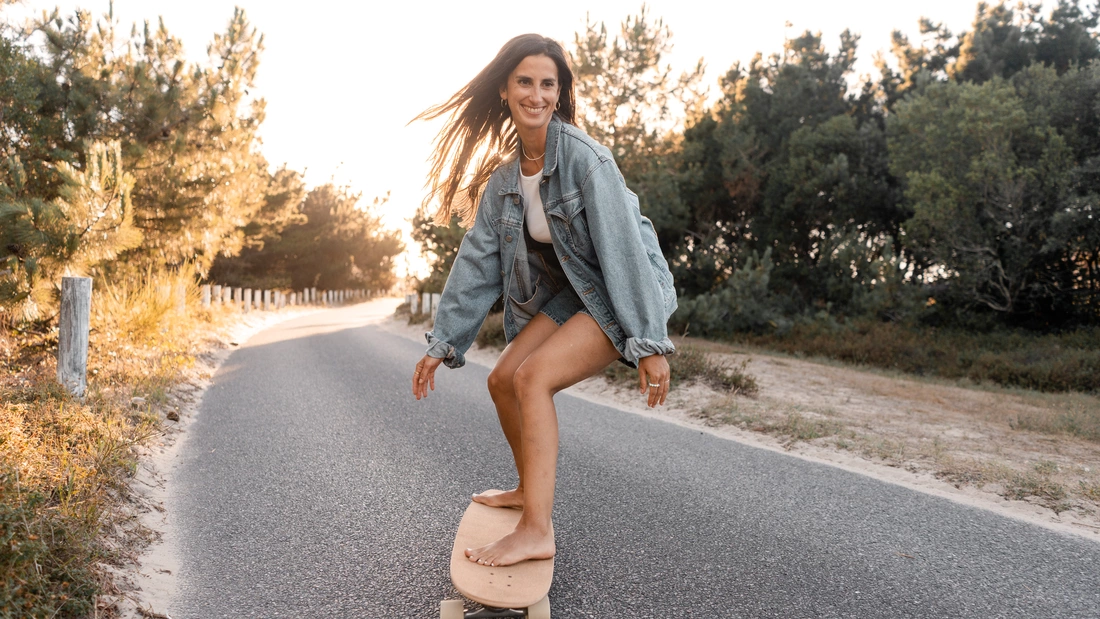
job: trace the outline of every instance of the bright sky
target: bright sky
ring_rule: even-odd
[[[558,0],[553,3],[424,1],[408,2],[349,2],[345,0],[114,0],[114,13],[123,25],[163,16],[169,31],[182,40],[190,58],[202,61],[213,33],[223,31],[238,3],[265,38],[256,92],[267,101],[267,116],[262,129],[263,152],[271,163],[305,171],[310,186],[333,180],[363,193],[363,202],[390,193],[384,215],[387,225],[409,231],[409,219],[422,199],[430,145],[440,124],[405,124],[420,111],[449,97],[477,73],[511,36],[535,31],[572,46],[573,34],[584,27],[586,13],[616,33],[623,18],[640,11],[641,0]],[[918,3],[896,3],[877,0],[773,0],[769,2],[704,2],[696,0],[653,0],[647,3],[652,17],[660,17],[672,28],[675,50],[670,62],[678,69],[689,68],[701,56],[708,66],[707,83],[712,85],[736,61],[746,62],[759,50],[766,55],[781,50],[784,39],[808,29],[821,32],[830,51],[837,49],[839,33],[846,27],[862,35],[857,71],[871,74],[876,50],[888,51],[890,31],[898,29],[918,40],[917,20],[924,15],[956,31],[970,28],[977,0],[924,0]],[[67,14],[79,6],[100,15],[108,9],[108,0],[24,0],[23,6],[7,9],[10,15],[33,14],[58,6]],[[424,269],[414,242],[406,240],[412,254],[408,263],[414,272]]]

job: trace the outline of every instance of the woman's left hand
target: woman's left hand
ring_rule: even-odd
[[[640,359],[638,363],[639,381],[641,393],[649,392],[647,405],[651,408],[664,403],[670,388],[670,370],[669,365],[664,355],[651,355]]]

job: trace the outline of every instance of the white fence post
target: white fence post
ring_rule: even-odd
[[[231,296],[232,292],[231,288],[227,286],[223,286],[221,292],[222,305],[229,305],[231,302]]]
[[[252,304],[253,292],[251,288],[245,288],[243,295],[243,309],[245,313],[249,313],[252,308]]]
[[[211,301],[215,304],[220,304],[222,300],[222,285],[212,285],[212,296]]]
[[[434,318],[437,312],[441,294],[437,293],[433,293],[431,296],[431,316]]]
[[[202,307],[209,307],[211,303],[212,288],[210,284],[206,284],[201,286],[201,301]]]
[[[177,282],[174,286],[177,313],[186,313],[187,285],[181,282]]]
[[[59,322],[59,340],[57,369],[59,382],[75,396],[83,396],[87,385],[87,363],[92,285],[92,278],[78,277],[62,277],[61,304]]]
[[[421,302],[420,312],[425,313],[430,312],[431,306],[431,300],[430,293],[424,291],[421,295]]]

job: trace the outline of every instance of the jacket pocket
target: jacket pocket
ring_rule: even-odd
[[[550,287],[543,282],[540,275],[534,286],[532,295],[529,299],[522,301],[518,300],[513,296],[509,294],[509,301],[514,316],[520,329],[536,315],[539,311],[553,296],[553,292]]]
[[[586,214],[582,198],[579,196],[561,203],[546,211],[551,215],[552,219],[558,221],[558,229],[562,238],[578,256],[590,257],[589,252],[591,245],[591,237],[587,223]]]

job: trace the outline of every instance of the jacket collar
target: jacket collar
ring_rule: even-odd
[[[560,137],[563,123],[558,114],[554,112],[547,129],[544,165],[542,173],[544,178],[551,176],[556,170],[558,166]],[[517,147],[516,153],[504,165],[504,185],[499,191],[499,195],[517,194],[520,192],[519,185],[519,178],[521,170],[520,161],[522,155]]]

